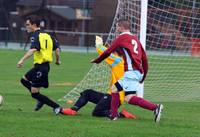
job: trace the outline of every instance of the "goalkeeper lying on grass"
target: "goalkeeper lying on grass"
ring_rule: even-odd
[[[92,114],[93,116],[104,117],[109,117],[110,113],[111,103],[111,93],[110,89],[109,92],[107,94],[93,90],[94,89],[87,89],[82,92],[81,95],[74,105],[70,108],[63,109],[63,111],[62,112],[67,115],[76,115],[79,109],[80,109],[88,103],[86,102],[91,102],[95,104],[96,104],[96,106],[93,111]],[[122,58],[115,54],[111,54],[105,61],[111,68],[111,74],[112,78],[111,79],[110,86],[111,86],[119,79],[123,76],[124,72],[124,62]],[[101,54],[107,49],[103,44],[102,38],[98,36],[96,36],[95,44],[98,54]],[[135,115],[131,114],[124,109],[118,114],[120,118],[121,117],[130,118],[136,119]],[[123,104],[125,95],[123,91],[121,91],[120,94],[120,105]]]

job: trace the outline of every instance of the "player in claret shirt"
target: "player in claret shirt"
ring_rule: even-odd
[[[120,34],[119,35],[112,43],[110,47],[106,50],[97,58],[91,61],[93,63],[99,63],[109,56],[112,52],[117,51],[119,55],[123,57],[124,63],[124,68],[125,72],[122,78],[117,81],[111,88],[112,92],[111,109],[111,114],[110,119],[112,120],[116,120],[117,118],[117,112],[119,104],[119,92],[123,90],[125,91],[125,100],[130,104],[139,106],[145,109],[147,109],[153,111],[155,116],[155,122],[159,122],[160,120],[161,112],[163,108],[162,104],[157,105],[143,98],[136,96],[136,92],[140,92],[140,88],[139,84],[143,82],[145,80],[148,70],[148,63],[146,54],[141,44],[137,38],[137,37],[133,35],[130,31],[131,29],[131,25],[130,21],[123,19],[117,21],[116,27],[116,31]]]

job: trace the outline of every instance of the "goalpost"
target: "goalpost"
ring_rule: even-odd
[[[200,1],[195,0],[191,1],[185,0],[147,0],[136,0],[118,0],[118,4],[116,10],[116,12],[110,32],[106,42],[110,44],[115,37],[116,21],[120,18],[126,18],[132,21],[132,32],[139,37],[143,45],[146,45],[146,49],[149,61],[149,71],[144,86],[144,97],[153,101],[161,102],[168,101],[172,102],[173,101],[200,101],[200,29]],[[63,97],[60,100],[76,99],[84,89],[92,88],[98,91],[107,92],[108,90],[110,74],[110,70],[106,64],[102,63],[98,65],[93,65],[89,72],[77,86]],[[148,9],[145,16],[145,6]]]

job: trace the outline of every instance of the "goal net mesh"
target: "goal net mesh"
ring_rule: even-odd
[[[147,21],[147,27],[146,46],[149,62],[149,71],[144,84],[144,97],[153,101],[163,102],[172,101],[190,101],[188,102],[200,101],[200,30],[200,1],[182,0],[149,0],[148,4]],[[77,86],[63,97],[59,100],[77,99],[77,98],[82,90],[90,88],[94,89],[98,91],[107,92],[110,78],[110,68],[104,63],[97,65],[93,65],[87,74]],[[110,32],[106,42],[110,44],[115,37],[116,21],[120,18],[126,18],[132,21],[132,33],[140,37],[140,30],[141,0],[118,0],[118,5],[116,9],[116,12]]]

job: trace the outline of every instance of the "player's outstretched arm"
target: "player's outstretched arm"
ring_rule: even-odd
[[[17,67],[20,68],[22,67],[24,63],[29,57],[33,55],[33,53],[38,49],[36,49],[32,48],[34,49],[29,49],[26,53],[19,61],[17,64]]]
[[[119,44],[118,40],[119,41],[123,38],[119,38],[115,40],[114,40],[111,46],[105,50],[102,54],[95,59],[92,60],[91,63],[97,63],[97,64],[101,62],[106,58],[114,51],[115,51],[117,47]]]
[[[97,53],[100,55],[107,49],[107,47],[111,46],[109,45],[104,46],[103,44],[103,41],[101,37],[97,36],[95,38],[95,45]],[[122,58],[115,54],[111,53],[109,57],[108,57],[104,60],[108,65],[112,67],[113,62],[115,65],[116,65],[121,62]]]

